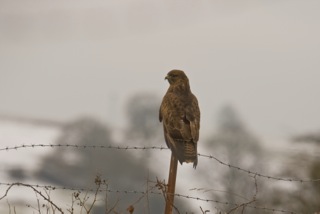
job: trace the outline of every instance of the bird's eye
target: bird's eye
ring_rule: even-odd
[[[175,74],[170,75],[175,78],[176,77],[178,76]]]

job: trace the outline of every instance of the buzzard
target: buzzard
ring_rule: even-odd
[[[180,70],[171,70],[164,79],[167,79],[170,85],[163,99],[160,107],[159,116],[160,122],[163,122],[164,137],[167,145],[171,150],[174,156],[179,160],[180,164],[184,162],[188,163],[193,162],[193,167],[196,168],[198,160],[197,153],[197,143],[199,138],[200,118],[200,112],[197,99],[191,92],[188,78],[184,72]]]

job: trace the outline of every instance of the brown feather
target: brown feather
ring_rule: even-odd
[[[162,101],[159,112],[159,118],[160,122],[163,122],[164,135],[167,146],[171,149],[173,153],[178,159],[181,164],[184,162],[194,162],[194,168],[196,168],[198,160],[197,159],[197,143],[199,139],[200,119],[200,112],[197,99],[191,92],[188,79],[184,72],[179,70],[171,70],[165,78],[169,80],[170,86]]]

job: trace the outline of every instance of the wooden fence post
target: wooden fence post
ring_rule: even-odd
[[[178,163],[178,159],[174,156],[173,151],[171,154],[171,158],[170,165],[168,183],[168,187],[166,195],[166,199],[165,214],[172,214],[172,212],[174,204],[174,197],[175,191],[176,179]]]

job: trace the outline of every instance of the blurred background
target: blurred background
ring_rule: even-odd
[[[320,178],[320,120],[318,116],[320,107],[320,59],[319,1],[277,0],[259,1],[248,0],[240,1],[157,1],[153,0],[119,1],[72,1],[0,0],[0,148],[28,144],[56,144],[146,146],[165,146],[162,134],[162,127],[158,120],[158,111],[161,100],[169,85],[164,79],[167,72],[173,69],[182,69],[188,75],[193,93],[198,97],[201,110],[201,134],[198,151],[202,154],[211,154],[223,161],[243,168],[272,176],[303,179],[307,180]],[[53,148],[0,151],[0,183],[20,181],[31,184],[44,184],[82,188],[94,185],[94,179],[97,174],[108,181],[110,188],[121,190],[139,189],[144,191],[148,186],[148,180],[167,179],[170,154],[169,150],[126,151]],[[227,168],[215,161],[199,157],[199,164],[196,171],[187,163],[178,169],[177,192],[229,203],[245,203],[252,199],[256,190],[254,179],[248,174]],[[315,213],[320,211],[320,182],[288,182],[258,178],[258,189],[257,200],[253,205],[304,213]],[[16,213],[32,213],[37,199],[33,191],[27,188],[16,187],[0,203],[0,213],[11,213],[16,206]],[[181,213],[200,213],[200,206],[214,213],[231,211],[233,205],[176,199]],[[137,213],[163,213],[164,202],[162,196],[150,196],[149,200],[143,199],[134,205]],[[121,199],[115,210],[120,213],[127,213],[126,208],[141,196],[112,194],[108,197],[115,202]],[[70,207],[72,191],[55,191],[57,204]],[[92,213],[103,213],[103,206],[98,204]],[[247,208],[245,213],[270,212]],[[0,185],[0,198],[8,186]]]

